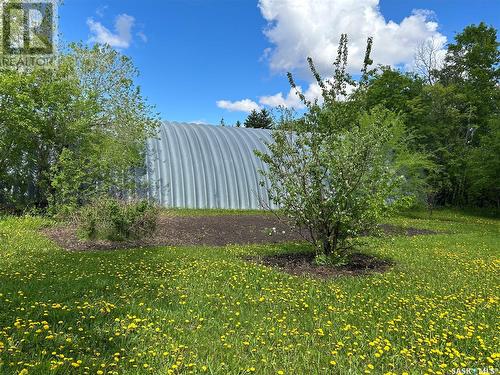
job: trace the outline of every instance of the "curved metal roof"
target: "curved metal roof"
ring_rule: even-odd
[[[148,141],[147,169],[148,195],[158,201],[160,205],[167,207],[247,209],[261,209],[261,202],[269,203],[266,191],[258,182],[264,179],[258,170],[267,170],[266,166],[254,153],[255,149],[267,153],[266,143],[272,140],[270,130],[227,127],[170,122],[166,122],[160,127],[158,137]]]

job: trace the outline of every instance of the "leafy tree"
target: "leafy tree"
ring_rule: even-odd
[[[45,209],[49,204],[55,207],[72,207],[87,202],[89,197],[103,193],[120,194],[133,185],[133,168],[142,165],[146,138],[153,134],[158,122],[152,108],[144,101],[134,80],[138,73],[130,59],[122,55],[109,47],[97,45],[91,48],[73,44],[68,51],[60,57],[60,63],[56,69],[19,72],[6,71],[0,73],[0,176],[0,205],[21,209],[32,207]]]
[[[499,114],[500,92],[500,61],[496,30],[482,24],[467,26],[448,47],[443,68],[438,70],[434,45],[421,46],[417,52],[417,59],[421,59],[419,71],[422,78],[410,73],[403,73],[387,67],[380,67],[369,79],[365,93],[367,109],[379,105],[401,114],[408,128],[414,135],[411,146],[415,150],[424,149],[431,153],[437,167],[431,173],[428,180],[431,188],[429,199],[438,205],[452,205],[497,204],[492,187],[496,181],[483,169],[478,161],[484,151],[484,158],[488,157],[498,135],[495,128]],[[480,185],[484,183],[484,190]]]
[[[455,37],[455,42],[448,46],[443,69],[437,73],[438,82],[432,85],[426,85],[419,96],[409,101],[408,106],[411,110],[407,122],[414,130],[425,147],[433,154],[435,162],[439,167],[438,171],[432,178],[438,204],[456,205],[487,204],[487,200],[477,194],[481,191],[492,199],[491,179],[477,179],[478,168],[482,170],[477,161],[481,152],[485,152],[486,158],[490,146],[495,144],[494,138],[498,135],[493,125],[498,123],[495,119],[499,117],[500,88],[500,59],[499,44],[496,39],[496,30],[483,24],[468,26]],[[484,190],[480,188],[480,184],[488,182]],[[496,204],[497,200],[493,199],[489,201]],[[488,147],[481,147],[484,142]],[[484,169],[481,176],[486,176]]]
[[[455,36],[455,43],[449,44],[446,55],[444,67],[439,74],[440,82],[447,86],[455,84],[464,95],[464,99],[468,104],[471,110],[468,122],[469,127],[477,128],[477,135],[482,135],[488,131],[488,125],[491,114],[499,111],[500,93],[499,87],[500,81],[500,44],[497,40],[497,30],[482,22],[478,25],[469,25],[460,33]]]
[[[265,109],[261,109],[258,113],[256,110],[252,110],[247,118],[244,123],[244,126],[248,128],[254,128],[269,129],[272,127],[273,121],[271,117],[269,112]]]
[[[411,101],[420,95],[424,86],[424,82],[417,76],[411,73],[403,73],[397,70],[387,66],[383,66],[378,69],[370,76],[366,91],[365,97],[367,108],[372,108],[381,105],[390,110],[400,114],[406,117],[412,110],[412,105]]]
[[[62,60],[56,71],[37,70],[28,72],[3,71],[0,75],[0,143],[0,205],[16,209],[20,209],[34,205],[40,207],[47,207],[51,186],[51,166],[56,160],[65,144],[76,144],[81,130],[82,118],[86,113],[90,102],[82,97],[78,82],[74,79],[73,68],[66,60]]]
[[[309,66],[322,92],[324,105],[308,101],[300,91],[295,91],[309,110],[299,122],[285,113],[273,133],[273,142],[268,144],[269,154],[256,152],[269,168],[267,172],[261,172],[271,181],[268,190],[269,196],[280,208],[280,212],[298,228],[306,228],[309,234],[308,239],[317,247],[319,262],[336,263],[344,262],[349,250],[354,247],[360,234],[374,230],[381,217],[414,200],[414,189],[418,184],[410,183],[418,178],[422,167],[428,164],[426,155],[413,152],[407,147],[408,136],[403,123],[393,112],[377,107],[370,111],[362,110],[365,106],[363,93],[365,81],[361,81],[354,95],[346,95],[347,84],[354,84],[346,70],[347,60],[347,36],[343,35],[340,43],[332,80],[323,80],[315,69],[312,59],[308,58]],[[367,72],[371,44],[369,40],[363,72]],[[297,88],[290,72],[289,78],[292,88]]]
[[[468,161],[470,173],[470,193],[471,197],[478,205],[485,206],[492,203],[497,209],[500,208],[500,117],[496,117],[490,121],[489,127],[492,133],[482,136],[479,142],[480,146],[472,150]]]

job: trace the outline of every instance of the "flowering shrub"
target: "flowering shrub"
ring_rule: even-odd
[[[309,101],[300,91],[289,73],[290,84],[308,110],[301,119],[295,119],[286,112],[276,124],[267,153],[255,151],[268,168],[261,173],[270,181],[264,185],[270,198],[280,209],[279,214],[296,228],[307,230],[311,242],[316,247],[320,264],[341,264],[346,262],[350,250],[358,243],[357,239],[360,235],[374,231],[381,219],[400,208],[410,206],[415,200],[416,193],[423,184],[421,176],[424,169],[429,168],[429,163],[425,154],[408,149],[408,141],[411,136],[406,130],[403,121],[394,113],[382,108],[376,108],[366,112],[363,103],[363,80],[356,85],[346,72],[347,54],[347,38],[342,36],[332,81],[322,79],[317,72],[312,60],[308,60],[312,72],[322,90],[323,104]],[[364,70],[366,74],[371,44],[369,40]],[[356,86],[354,93],[348,96],[346,87],[350,84]]]

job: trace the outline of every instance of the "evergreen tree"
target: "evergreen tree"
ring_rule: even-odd
[[[247,128],[256,128],[260,126],[255,126],[259,124],[259,115],[257,111],[256,110],[252,110],[244,122],[244,126]]]
[[[239,128],[240,126],[241,128],[241,123],[238,119],[235,125],[235,126]]]
[[[260,128],[266,129],[270,129],[272,127],[273,121],[270,114],[266,109],[262,109],[259,114],[260,122]]]
[[[269,113],[266,109],[262,109],[262,110],[258,112],[253,109],[245,121],[244,124],[245,127],[250,128],[271,129],[273,121]]]

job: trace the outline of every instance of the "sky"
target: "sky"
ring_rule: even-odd
[[[287,70],[292,72],[307,98],[317,97],[319,91],[305,65],[307,56],[312,57],[322,75],[327,77],[331,72],[331,63],[335,57],[340,33],[347,33],[349,37],[349,70],[354,74],[359,71],[367,37],[371,35],[374,39],[372,56],[375,64],[391,65],[406,70],[412,70],[415,47],[430,40],[444,54],[445,47],[465,26],[483,21],[500,29],[500,0],[262,0],[258,1],[242,0],[65,0],[59,8],[59,31],[64,42],[107,43],[121,52],[131,57],[141,73],[137,82],[149,103],[154,104],[162,119],[172,121],[219,124],[222,117],[227,125],[232,125],[238,120],[243,122],[251,109],[270,108],[281,105],[301,110],[297,97],[290,89],[286,76]]]

